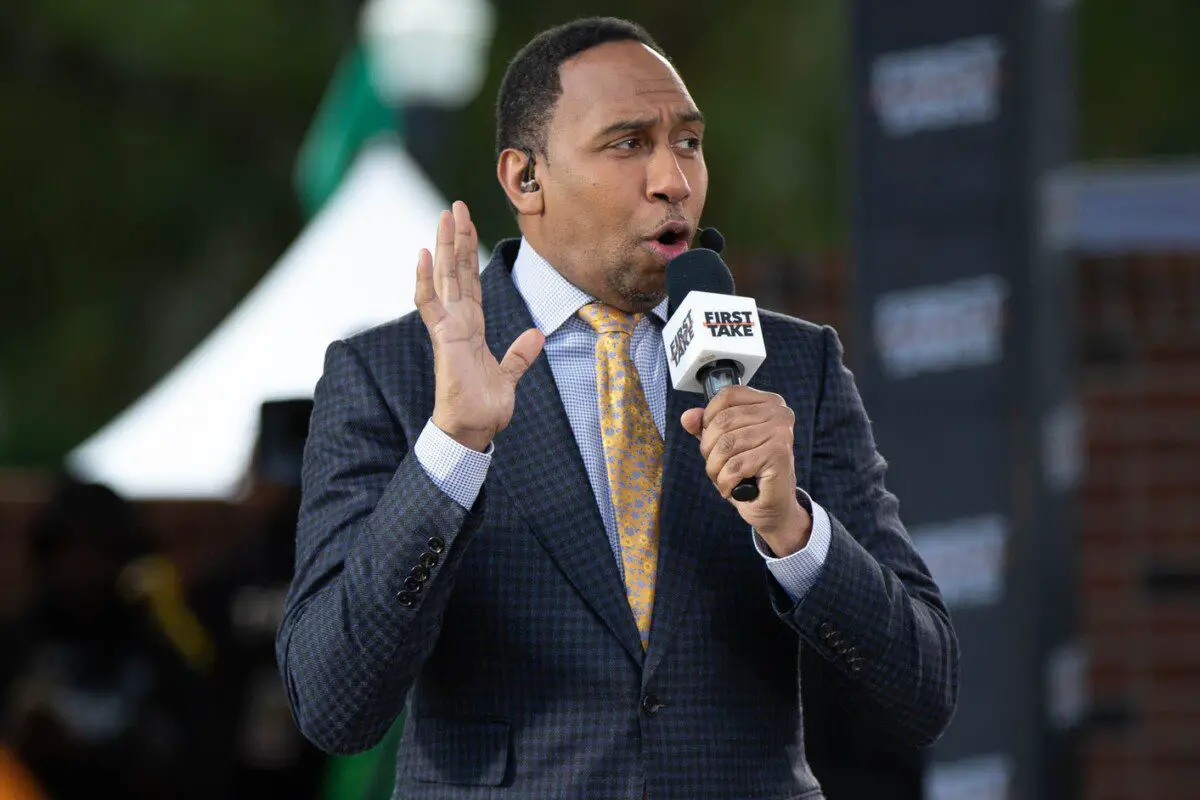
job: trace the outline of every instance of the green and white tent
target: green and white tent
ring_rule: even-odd
[[[434,249],[438,214],[450,205],[405,150],[395,111],[415,102],[455,107],[470,101],[482,86],[494,19],[488,0],[369,0],[363,7],[361,40],[340,63],[297,160],[297,192],[311,219],[304,230],[259,283],[213,332],[153,388],[67,456],[68,466],[82,479],[104,482],[129,499],[172,498],[232,499],[237,496],[257,438],[260,405],[267,400],[309,398],[321,374],[325,350],[331,342],[412,311],[417,252],[422,247]]]

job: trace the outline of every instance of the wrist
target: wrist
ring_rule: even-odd
[[[432,418],[433,424],[448,436],[463,446],[481,453],[486,452],[494,437],[494,433],[483,429],[473,428],[466,428],[444,420],[435,411]]]
[[[777,558],[785,558],[798,552],[806,546],[811,535],[813,522],[810,509],[797,493],[787,512],[780,517],[779,523],[765,526],[759,525],[755,529]]]

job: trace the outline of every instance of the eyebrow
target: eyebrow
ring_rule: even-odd
[[[640,131],[650,128],[659,122],[659,117],[644,117],[619,120],[607,126],[597,134],[597,139],[617,133]],[[697,110],[689,110],[674,116],[674,124],[698,123],[704,124],[705,120],[703,113]]]

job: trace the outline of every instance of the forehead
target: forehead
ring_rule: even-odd
[[[554,121],[579,132],[589,129],[601,129],[617,118],[655,116],[664,111],[696,110],[695,105],[679,75],[662,57],[638,41],[607,42],[566,61],[560,68],[561,95],[555,107]]]

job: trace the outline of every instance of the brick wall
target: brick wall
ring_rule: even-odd
[[[1200,256],[1088,259],[1079,265],[1080,330],[1083,334],[1080,385],[1085,411],[1088,467],[1080,496],[1081,531],[1082,627],[1091,657],[1089,680],[1098,713],[1084,743],[1085,798],[1097,800],[1152,797],[1161,800],[1200,798]]]

